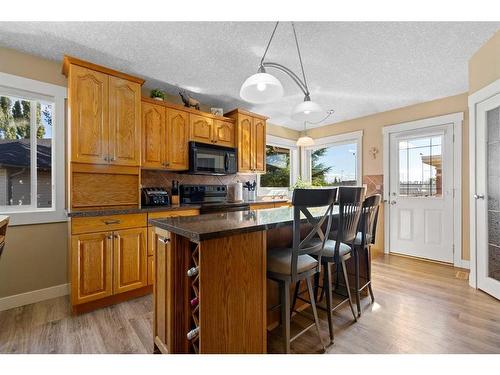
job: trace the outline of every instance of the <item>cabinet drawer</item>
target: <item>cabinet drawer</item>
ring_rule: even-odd
[[[129,214],[127,215],[116,215],[93,217],[85,217],[73,218],[71,221],[72,234],[91,233],[95,232],[110,231],[121,229],[143,227],[147,226],[147,214]]]
[[[163,218],[168,217],[189,216],[194,216],[199,214],[199,210],[197,209],[187,209],[185,210],[176,210],[166,211],[150,212],[148,215],[148,219]]]

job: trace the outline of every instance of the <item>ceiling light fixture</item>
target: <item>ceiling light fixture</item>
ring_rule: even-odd
[[[268,103],[278,99],[283,96],[284,91],[281,82],[274,76],[266,72],[266,68],[273,68],[281,71],[287,74],[299,87],[304,95],[304,101],[295,107],[292,112],[291,116],[293,120],[303,122],[317,122],[324,116],[324,112],[319,104],[311,101],[310,94],[307,83],[299,46],[294,23],[291,23],[302,73],[302,80],[292,71],[288,68],[278,63],[268,62],[264,61],[266,55],[279,23],[277,21],[260,62],[258,72],[247,78],[241,87],[240,92],[240,97],[246,101],[257,104]]]

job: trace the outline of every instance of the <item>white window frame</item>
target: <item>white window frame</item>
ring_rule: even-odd
[[[290,186],[295,184],[299,175],[299,168],[300,164],[299,155],[299,149],[296,144],[296,141],[271,135],[266,135],[266,145],[286,148],[290,150]],[[290,188],[278,187],[260,187],[261,179],[261,174],[257,175],[258,196],[274,196],[279,195],[288,196],[290,192]]]
[[[354,143],[356,144],[356,154],[357,158],[356,163],[356,178],[358,186],[362,186],[362,180],[363,176],[362,165],[363,156],[362,152],[363,146],[363,130],[356,131],[314,139],[315,145],[301,148],[302,172],[302,178],[306,181],[311,182],[311,159],[308,151],[313,151],[322,148],[343,145],[343,144]]]
[[[10,225],[24,225],[67,221],[67,216],[65,212],[65,157],[64,153],[65,101],[67,97],[67,88],[6,73],[0,72],[0,94],[16,96],[37,101],[49,101],[54,104],[52,123],[52,167],[51,171],[52,183],[52,208],[37,208],[36,183],[36,178],[31,178],[31,206],[0,206],[0,213],[10,216]],[[31,177],[36,176],[37,149],[36,144],[36,131],[31,131]],[[31,106],[31,118],[35,120],[35,106]]]

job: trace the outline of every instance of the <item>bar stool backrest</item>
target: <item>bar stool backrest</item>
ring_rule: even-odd
[[[358,230],[362,234],[362,238],[361,245],[364,246],[375,243],[376,230],[378,218],[379,207],[381,200],[381,194],[376,194],[366,198],[363,203],[361,216],[360,223]],[[370,240],[366,241],[368,237]]]
[[[330,189],[295,189],[293,193],[292,203],[294,212],[293,231],[293,243],[291,269],[292,282],[297,281],[297,269],[298,257],[302,255],[314,255],[318,257],[318,272],[321,262],[321,254],[322,252],[331,227],[333,207],[337,192],[335,187]],[[301,213],[305,216],[307,223],[311,225],[312,229],[301,240]],[[309,209],[317,207],[327,207],[321,218],[317,219],[311,213]],[[326,230],[322,231],[326,222]],[[311,241],[317,238],[321,241]]]
[[[339,213],[338,214],[338,223],[335,236],[336,243],[334,255],[335,259],[338,259],[340,244],[345,243],[352,246],[356,237],[361,214],[365,191],[364,187],[339,187],[338,198]]]

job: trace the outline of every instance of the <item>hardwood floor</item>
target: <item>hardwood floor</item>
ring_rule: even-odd
[[[362,300],[363,316],[354,324],[348,305],[334,314],[335,344],[327,347],[327,353],[500,353],[500,302],[487,294],[469,287],[462,271],[446,266],[403,257],[382,255],[373,258],[373,284],[376,302],[370,305],[368,297]],[[152,353],[152,299],[150,295],[78,316],[71,316],[68,297],[62,297],[5,311],[0,313],[0,353]],[[292,353],[320,353],[320,347],[316,331],[312,329],[292,343]],[[270,332],[268,342],[269,352],[281,352],[280,328]],[[320,312],[323,341],[328,343],[328,329],[325,312]],[[305,321],[302,317],[291,321]],[[297,329],[301,324],[295,323]]]

